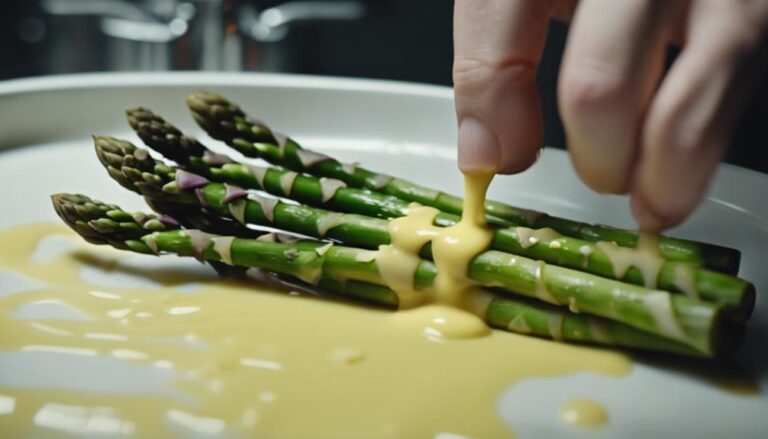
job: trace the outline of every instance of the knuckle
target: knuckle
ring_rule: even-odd
[[[560,87],[562,103],[566,111],[571,110],[576,112],[584,110],[591,110],[610,109],[624,102],[628,96],[629,88],[624,80],[617,76],[593,69],[579,68],[565,71],[561,80]]]
[[[658,126],[653,131],[655,135],[649,136],[649,145],[654,148],[667,149],[674,151],[678,154],[692,154],[704,148],[709,142],[710,136],[708,136],[704,127],[699,124],[693,123],[679,116],[670,116],[662,119]]]
[[[476,90],[480,87],[485,87],[490,83],[501,83],[507,86],[522,86],[531,84],[535,81],[536,67],[533,63],[520,59],[507,58],[495,60],[479,58],[457,58],[453,65],[453,78],[454,86],[459,92]]]
[[[668,129],[667,136],[669,146],[680,152],[687,153],[693,152],[703,147],[706,139],[702,130],[698,127],[692,124],[683,122],[673,123]]]

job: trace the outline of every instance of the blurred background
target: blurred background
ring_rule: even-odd
[[[268,0],[4,0],[0,17],[0,79],[81,72],[195,70],[283,72],[388,79],[447,85],[451,85],[452,41],[452,0],[306,0],[302,1]],[[734,136],[734,146],[725,161],[768,173],[768,81],[763,81],[762,88],[754,97]],[[565,148],[564,137],[556,106],[556,84],[560,58],[567,34],[567,25],[553,22],[538,78],[543,101],[547,146]],[[677,54],[670,50],[669,63]]]

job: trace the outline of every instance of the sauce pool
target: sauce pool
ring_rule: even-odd
[[[521,380],[586,372],[615,376],[627,374],[632,364],[623,354],[489,330],[480,319],[488,300],[469,300],[473,286],[466,279],[466,265],[487,243],[489,236],[480,217],[470,212],[457,227],[427,232],[428,239],[445,238],[453,256],[437,265],[451,269],[434,302],[411,310],[392,312],[304,295],[290,294],[253,283],[200,277],[190,286],[190,274],[128,265],[125,253],[84,243],[75,234],[59,224],[20,225],[0,232],[0,269],[28,278],[41,286],[18,292],[0,290],[0,348],[36,370],[45,370],[47,386],[18,385],[25,373],[7,374],[0,378],[0,430],[9,435],[67,433],[74,434],[101,433],[143,437],[167,436],[172,432],[267,437],[433,437],[440,432],[472,437],[513,437],[513,431],[497,416],[496,401],[503,391]],[[107,286],[82,274],[94,270],[112,275],[132,274],[150,279],[159,285],[140,288]],[[37,306],[59,307],[84,318],[22,317]],[[42,259],[36,254],[40,244],[52,238],[69,242],[70,249]],[[469,179],[467,199],[481,210],[487,181]],[[109,388],[96,391],[86,384],[97,369]],[[391,283],[408,284],[392,265]],[[415,233],[426,229],[412,228],[407,217],[399,224]],[[424,221],[431,213],[422,211],[413,221]],[[397,249],[407,255],[419,246]],[[148,379],[160,384],[146,390]],[[208,270],[190,260],[190,267]]]

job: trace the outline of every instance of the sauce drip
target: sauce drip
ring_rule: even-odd
[[[683,263],[678,263],[675,268],[674,273],[674,285],[682,292],[688,296],[697,299],[700,297],[697,289],[694,271],[695,265]]]
[[[608,420],[608,414],[604,407],[595,401],[590,399],[585,399],[577,398],[569,401],[561,407],[560,418],[564,423],[575,427],[588,428],[602,427]]]
[[[436,209],[422,206],[413,202],[409,207],[409,212],[407,216],[391,220],[388,226],[388,231],[391,238],[391,244],[379,247],[375,257],[378,270],[385,284],[398,294],[400,309],[411,308],[430,300],[430,292],[421,292],[416,290],[414,286],[414,275],[421,260],[419,253],[424,245],[436,237],[439,232],[439,228],[432,226],[435,216],[440,212]]]
[[[494,175],[482,173],[465,175],[465,192],[463,214],[460,222],[453,226],[440,229],[436,238],[432,240],[432,250],[437,272],[437,277],[435,281],[436,301],[460,308],[479,312],[484,316],[485,310],[473,310],[469,301],[476,283],[468,277],[468,267],[472,259],[488,248],[494,234],[486,225],[485,212],[484,208],[486,191]]]
[[[643,276],[644,284],[647,288],[656,288],[659,273],[664,263],[664,259],[659,250],[657,236],[641,233],[638,240],[636,248],[631,248],[621,247],[613,242],[603,241],[596,242],[595,246],[604,253],[612,265],[614,273],[615,279],[622,279],[625,275],[628,269],[633,266],[637,268]]]
[[[517,240],[519,244],[522,248],[526,249],[542,241],[546,241],[550,242],[549,246],[552,248],[559,248],[561,244],[557,239],[562,238],[561,234],[550,228],[533,229],[524,227],[516,227],[515,231]]]
[[[460,222],[453,226],[444,228],[433,225],[439,210],[414,203],[410,205],[406,216],[392,220],[388,226],[392,244],[379,247],[376,258],[377,268],[384,283],[398,294],[400,309],[406,309],[427,302],[440,304],[425,311],[419,310],[407,313],[401,318],[413,322],[419,321],[424,332],[449,338],[468,338],[488,335],[490,331],[481,318],[485,316],[491,296],[476,286],[474,281],[468,277],[468,266],[473,258],[488,248],[494,234],[486,225],[484,208],[485,194],[494,175],[484,174],[465,175],[465,196],[464,213]],[[434,287],[426,291],[416,291],[414,284],[414,274],[421,260],[420,252],[426,243],[431,243],[434,261],[437,271]],[[438,330],[434,322],[441,322]]]

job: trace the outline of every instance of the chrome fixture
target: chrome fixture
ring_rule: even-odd
[[[349,0],[333,1],[291,1],[260,10],[258,1],[224,0],[39,0],[44,20],[33,20],[19,26],[20,35],[28,35],[27,41],[38,41],[46,52],[45,67],[48,73],[108,70],[234,70],[250,69],[280,71],[290,69],[283,42],[292,31],[299,26],[324,22],[361,20],[365,14],[365,5],[360,1]]]

